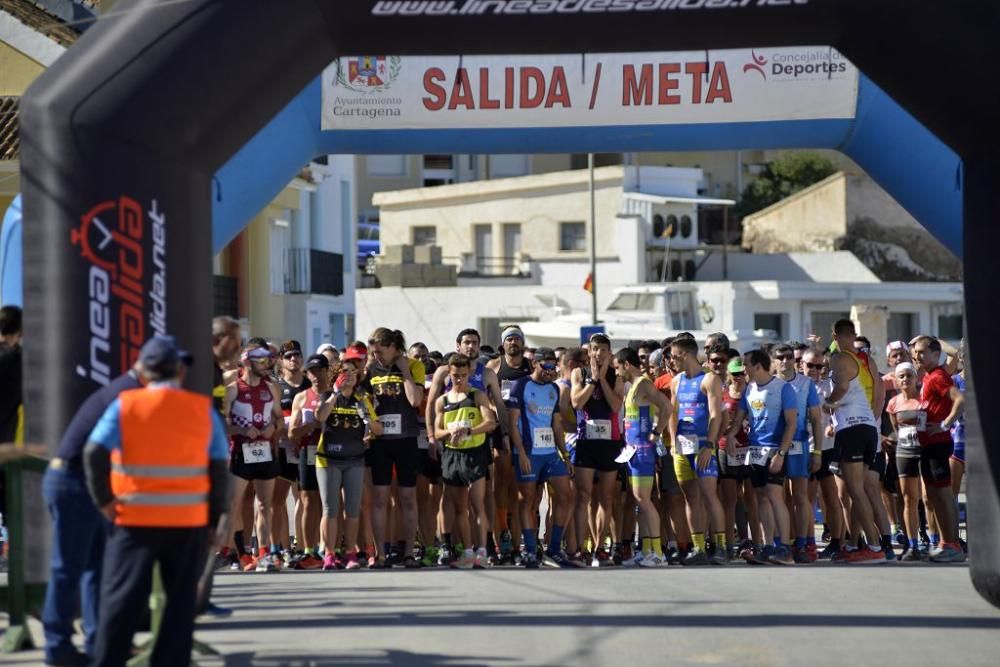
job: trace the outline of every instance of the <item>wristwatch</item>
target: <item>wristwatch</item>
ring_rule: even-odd
[[[596,385],[597,381],[593,378],[591,377],[587,377],[584,381],[585,386],[586,385]]]

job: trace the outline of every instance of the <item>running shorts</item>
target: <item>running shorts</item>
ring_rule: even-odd
[[[416,475],[419,462],[419,450],[416,436],[405,438],[383,439],[379,438],[374,440],[366,453],[366,464],[371,470],[373,486],[391,486],[394,471],[399,488],[411,488],[416,486]]]
[[[874,426],[860,424],[836,432],[835,441],[835,448],[840,450],[839,463],[863,463],[867,466],[871,466],[874,460],[878,444],[879,432]]]
[[[573,462],[576,467],[590,469],[600,472],[617,472],[619,464],[615,460],[621,451],[623,442],[614,440],[595,440],[577,439]]]
[[[476,447],[465,449],[444,448],[442,455],[442,475],[445,485],[451,486],[468,487],[478,480],[486,478],[489,465],[489,444],[485,443]]]
[[[529,453],[528,458],[531,464],[531,472],[526,474],[521,471],[519,456],[515,454],[513,458],[513,465],[517,483],[526,483],[530,482],[543,483],[555,477],[568,476],[568,471],[557,450],[542,454]]]
[[[673,454],[673,465],[677,480],[681,483],[703,478],[718,478],[720,473],[718,465],[718,458],[713,454],[706,469],[702,471],[697,469],[697,454]]]

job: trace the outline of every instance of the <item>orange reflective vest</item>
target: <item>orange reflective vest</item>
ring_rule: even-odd
[[[119,395],[121,447],[112,451],[111,487],[116,499],[116,525],[140,527],[199,527],[208,525],[209,463],[209,445],[212,431],[211,398],[180,389],[168,388],[141,388],[123,392]]]

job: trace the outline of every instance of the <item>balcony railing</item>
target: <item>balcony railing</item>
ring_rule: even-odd
[[[514,256],[499,257],[485,256],[478,256],[473,253],[463,253],[459,260],[461,275],[473,276],[510,277],[530,277],[531,273],[530,261],[528,256],[520,253]]]
[[[285,282],[285,292],[292,294],[321,294],[339,296],[344,293],[343,275],[344,271],[343,255],[309,248],[294,248],[287,251]]]

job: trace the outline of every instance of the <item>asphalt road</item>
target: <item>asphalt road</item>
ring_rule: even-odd
[[[217,577],[215,603],[234,609],[230,618],[200,621],[196,637],[220,650],[222,657],[198,659],[201,665],[325,666],[330,665],[566,665],[613,667],[646,664],[697,665],[848,665],[874,662],[880,665],[996,665],[1000,651],[1000,611],[981,600],[971,587],[965,565],[896,564],[873,566],[821,565],[786,567],[667,568],[659,570],[552,570],[424,571],[286,572],[271,574],[224,573]],[[40,652],[0,657],[0,663],[39,664]]]

